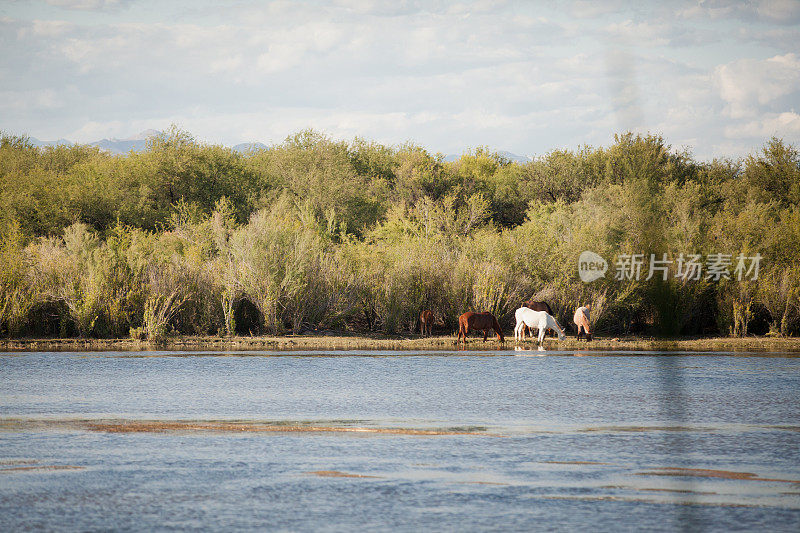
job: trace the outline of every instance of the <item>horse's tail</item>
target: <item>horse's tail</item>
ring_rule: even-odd
[[[461,316],[459,318],[459,325],[458,340],[460,341],[463,334],[464,339],[466,340],[467,333],[467,329],[466,326],[467,326],[465,317]]]
[[[493,324],[493,328],[494,330],[498,335],[501,343],[504,342],[504,336],[500,327],[499,323],[496,318],[496,317],[492,316]]]

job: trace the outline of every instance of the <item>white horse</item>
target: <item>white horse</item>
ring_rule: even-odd
[[[546,329],[550,328],[557,332],[559,340],[565,340],[566,336],[553,317],[545,311],[534,311],[526,307],[521,307],[515,311],[516,324],[514,332],[515,334],[515,340],[524,340],[524,326],[527,325],[530,329],[538,328],[538,344],[541,345],[544,338]]]

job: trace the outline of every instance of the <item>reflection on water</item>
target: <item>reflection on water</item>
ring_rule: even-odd
[[[516,355],[520,356],[521,355],[539,356],[550,355],[563,355],[563,352],[546,351],[543,346],[539,346],[535,348],[531,348],[519,346],[514,346],[513,349]]]
[[[79,354],[61,353],[0,357],[0,530],[41,529],[290,529],[513,529],[796,530],[800,519],[800,358],[703,356],[637,357],[578,353],[515,349],[504,352],[356,352],[337,352],[200,354],[170,352]],[[536,357],[488,357],[484,355],[532,355]]]

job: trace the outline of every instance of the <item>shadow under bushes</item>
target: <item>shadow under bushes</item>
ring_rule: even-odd
[[[41,302],[34,305],[28,315],[27,320],[21,333],[25,336],[44,337],[72,337],[78,335],[78,331],[73,321],[69,315],[69,311],[63,302],[55,301]]]
[[[264,330],[264,320],[263,315],[255,304],[245,298],[241,298],[234,306],[235,331],[237,335],[260,335]]]

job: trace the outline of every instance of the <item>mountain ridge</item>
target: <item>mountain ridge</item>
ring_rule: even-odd
[[[126,138],[106,138],[84,144],[91,146],[96,146],[103,150],[115,155],[127,154],[131,151],[137,152],[147,150],[147,140],[153,136],[161,135],[163,132],[153,129],[148,129]],[[257,141],[239,143],[229,147],[240,153],[244,153],[254,150],[261,150],[270,148],[265,144]],[[35,146],[39,147],[65,145],[71,146],[79,143],[62,138],[55,141],[45,141],[29,136],[29,141]],[[498,150],[494,153],[510,161],[524,164],[533,160],[530,156],[518,155],[508,151]],[[470,152],[465,150],[462,154],[444,154],[444,161],[451,162],[456,161]]]

